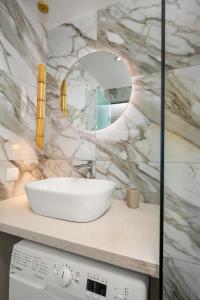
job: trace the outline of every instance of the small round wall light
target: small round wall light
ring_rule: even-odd
[[[13,150],[16,151],[20,149],[20,145],[18,144],[13,144],[12,147]]]
[[[120,57],[116,57],[115,60],[119,62],[123,61],[122,60],[122,58]]]

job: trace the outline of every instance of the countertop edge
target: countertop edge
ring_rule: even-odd
[[[157,264],[149,263],[151,262],[146,262],[132,258],[127,257],[119,254],[115,254],[110,252],[101,250],[99,249],[86,246],[78,243],[79,247],[77,247],[77,243],[71,242],[47,235],[46,235],[21,228],[17,228],[13,226],[0,223],[0,231],[5,233],[36,242],[56,248],[62,250],[87,257],[96,260],[111,264],[122,268],[141,273],[145,274],[152,277],[158,278],[158,270],[159,268]]]

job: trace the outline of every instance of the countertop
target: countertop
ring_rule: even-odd
[[[67,251],[94,259],[112,264],[127,269],[140,272],[154,277],[158,277],[159,248],[159,206],[152,204],[141,204],[139,209],[131,209],[127,207],[125,202],[120,200],[113,200],[112,206],[102,217],[95,221],[88,223],[75,223],[51,218],[38,215],[32,212],[29,206],[26,196],[22,196],[6,200],[0,202],[0,231]]]

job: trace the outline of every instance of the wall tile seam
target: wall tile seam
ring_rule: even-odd
[[[72,159],[64,158],[66,159],[52,158],[37,158],[39,159],[34,158],[30,158],[28,159],[0,159],[0,163],[2,162],[11,161],[9,162],[13,161],[22,162],[22,161],[31,162],[37,161],[41,162],[52,161],[67,161],[71,162],[76,161],[87,161],[87,159],[82,159],[76,158]],[[187,164],[196,165],[200,165],[200,162],[186,161],[178,162],[180,161],[175,162],[177,161],[170,162],[172,161],[165,161],[165,165],[169,164],[170,165],[183,165]],[[156,161],[148,160],[147,161],[143,160],[134,160],[135,163],[142,163],[146,164],[151,163],[156,164],[160,164],[160,161]],[[112,162],[112,160],[95,159],[96,162]],[[127,161],[129,160],[120,159],[120,160]]]
[[[167,68],[166,66],[166,71],[165,69],[166,74],[170,72],[171,71],[179,70],[191,68],[198,67],[200,67],[200,62],[199,64],[191,65],[187,66],[189,65],[177,68]]]
[[[163,255],[164,259],[171,259],[175,261],[184,263],[193,265],[198,266],[199,266],[200,269],[200,263],[196,263],[189,261],[176,258],[172,256],[168,256],[164,255],[164,257]]]
[[[8,161],[12,162],[11,161],[23,162],[22,161],[30,162],[28,161],[32,162],[36,161],[40,162],[53,161],[57,161],[62,162],[67,161],[71,162],[76,161],[88,161],[88,159],[81,159],[77,158],[71,159],[64,159],[48,158],[42,159],[44,158],[37,158],[39,159],[32,158],[34,159],[28,158],[30,159],[0,159],[0,163],[3,162]],[[141,160],[141,161],[136,160],[138,161],[132,160],[136,163],[147,163],[145,164],[151,163],[156,164],[160,164],[160,161],[145,161]],[[101,160],[95,159],[94,161],[98,163],[99,162],[112,162],[112,160]],[[129,161],[128,160],[120,159],[121,162],[121,160],[125,161]]]

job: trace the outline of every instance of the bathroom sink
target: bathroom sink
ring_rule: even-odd
[[[31,207],[34,212],[45,216],[77,222],[87,222],[95,220],[105,213],[111,205],[112,201],[112,192],[115,186],[114,182],[106,180],[61,177],[63,178],[53,178],[32,182],[26,185],[26,192]]]

